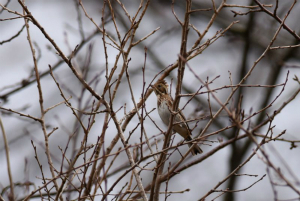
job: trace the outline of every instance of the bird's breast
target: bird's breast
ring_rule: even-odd
[[[164,123],[164,124],[168,125],[169,123],[170,115],[170,111],[167,104],[166,104],[167,102],[165,101],[160,102],[162,103],[158,103],[158,112],[160,117]]]

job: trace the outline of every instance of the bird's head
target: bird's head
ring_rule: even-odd
[[[164,80],[162,80],[158,82],[155,84],[150,86],[154,89],[155,94],[158,95],[167,94],[168,92],[168,85],[166,81]]]

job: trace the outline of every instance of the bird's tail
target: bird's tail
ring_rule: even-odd
[[[193,150],[192,148],[191,152],[194,157],[195,155],[203,153],[202,149],[196,144],[191,143],[187,145],[190,147],[193,146]],[[194,140],[190,137],[192,136],[189,136],[188,139],[185,140],[189,141]]]

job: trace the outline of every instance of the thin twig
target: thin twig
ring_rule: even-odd
[[[6,134],[3,123],[0,115],[0,125],[3,137],[5,147],[5,151],[7,164],[7,168],[8,174],[10,185],[10,191],[12,200],[15,200],[14,186],[11,170],[10,160],[9,151],[9,146],[7,141]]]

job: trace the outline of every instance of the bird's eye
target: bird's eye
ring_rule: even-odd
[[[161,86],[162,85],[158,85],[159,89]]]

